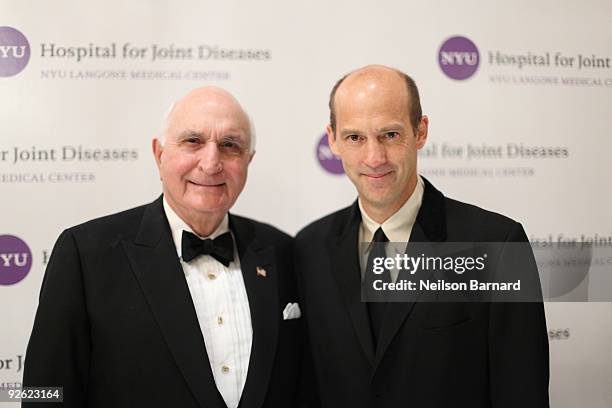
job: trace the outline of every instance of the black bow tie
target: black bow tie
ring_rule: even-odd
[[[234,244],[230,232],[227,232],[214,239],[201,239],[192,233],[183,230],[182,237],[182,258],[184,262],[188,262],[200,255],[209,255],[227,267],[234,258]]]

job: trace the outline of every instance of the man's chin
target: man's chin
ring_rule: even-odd
[[[379,196],[368,194],[369,195],[364,195],[360,194],[361,201],[366,203],[368,206],[378,208],[384,208],[388,206],[390,204],[391,200],[384,196]]]
[[[187,201],[186,206],[191,210],[195,212],[204,213],[210,212],[211,213],[226,212],[229,210],[230,204],[228,197],[224,195],[225,196],[213,197],[205,197],[207,198],[198,197]]]
[[[385,202],[392,201],[393,194],[389,187],[383,188],[371,188],[363,189],[359,192],[360,196],[372,202],[379,203],[383,206]]]

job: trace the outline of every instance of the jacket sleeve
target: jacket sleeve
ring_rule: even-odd
[[[91,345],[89,324],[79,251],[74,235],[70,230],[66,230],[59,237],[53,249],[50,260],[45,272],[33,328],[26,353],[23,378],[23,387],[63,387],[63,407],[85,407]],[[57,403],[31,403],[23,402],[22,407],[41,408],[45,406],[57,407]]]
[[[521,284],[528,285],[531,292],[528,302],[494,302],[490,303],[489,322],[489,369],[491,406],[496,408],[501,407],[509,407],[536,408],[549,407],[549,361],[548,338],[544,308],[542,301],[537,266],[526,235],[521,225],[517,223],[507,236],[505,248],[500,258],[500,266],[507,269],[509,265],[520,265],[520,271],[514,269],[525,281]],[[524,243],[526,245],[507,245],[507,243]],[[519,256],[516,248],[521,248]],[[537,293],[539,297],[534,297],[532,293]]]
[[[301,254],[294,240],[294,263],[297,285],[298,296],[301,307],[302,315],[301,319],[302,341],[301,366],[300,381],[298,385],[298,395],[296,407],[303,408],[318,408],[322,405],[320,401],[319,390],[315,373],[312,348],[309,333],[307,326],[307,315],[306,300],[303,295],[302,274],[302,263]]]

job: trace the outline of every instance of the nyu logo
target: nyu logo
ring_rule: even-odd
[[[329,146],[328,141],[327,134],[324,133],[321,137],[317,146],[315,153],[319,162],[323,169],[330,173],[338,175],[344,173],[344,171],[341,160],[336,156],[332,152]]]
[[[458,80],[464,80],[472,76],[477,70],[480,61],[479,52],[476,46],[472,41],[465,37],[459,36],[448,38],[441,46],[438,55],[438,59],[439,65],[443,72],[450,78]]]
[[[22,71],[30,60],[30,46],[25,36],[13,27],[4,27],[0,27],[0,77],[7,77],[15,75]]]
[[[0,235],[0,285],[12,285],[22,280],[30,271],[32,264],[32,255],[30,250],[26,243],[18,237],[10,235]]]

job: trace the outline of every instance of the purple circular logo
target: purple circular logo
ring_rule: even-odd
[[[450,78],[458,80],[464,80],[472,76],[478,68],[480,60],[479,56],[479,52],[476,46],[472,41],[465,37],[459,36],[454,36],[446,40],[439,49],[438,58],[439,65],[443,72]]]
[[[0,235],[0,285],[11,285],[23,280],[29,272],[32,265],[32,254],[27,244],[18,237],[10,235]]]
[[[0,27],[0,77],[7,77],[15,75],[23,70],[27,64],[30,58],[30,46],[28,41],[24,35],[19,31],[11,27],[3,26],[5,27]]]
[[[330,173],[335,174],[343,174],[344,170],[340,158],[334,155],[331,150],[329,146],[327,134],[324,133],[321,137],[318,143],[315,153],[319,162],[323,169]]]

